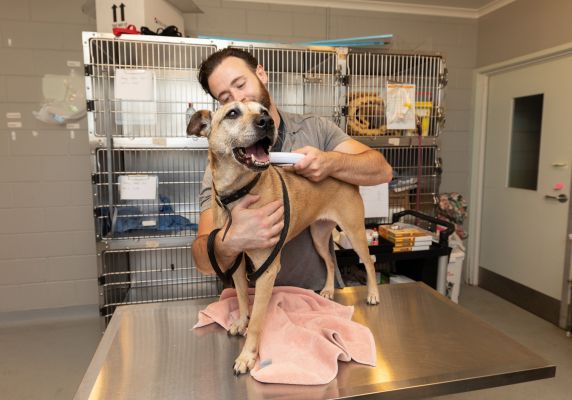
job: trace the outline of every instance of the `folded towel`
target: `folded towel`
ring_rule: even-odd
[[[375,343],[371,331],[366,327],[351,320],[354,310],[354,306],[344,306],[324,298],[310,290],[284,286],[274,288],[269,304],[259,347],[259,356],[251,374],[259,382],[270,383],[316,385],[328,383],[336,377],[338,370],[338,361],[353,361],[375,367],[376,361]],[[198,321],[193,329],[216,322],[225,329],[229,329],[232,322],[239,317],[238,303],[235,289],[224,289],[218,302],[209,305],[206,309],[199,312]],[[251,308],[254,297],[254,289],[250,289],[249,296]]]

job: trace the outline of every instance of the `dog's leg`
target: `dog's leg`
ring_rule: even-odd
[[[272,294],[272,291],[277,273],[280,267],[279,263],[280,257],[279,253],[275,260],[256,282],[256,287],[254,301],[252,311],[245,343],[239,357],[235,360],[234,367],[234,373],[237,375],[244,373],[253,368],[258,354],[258,349],[259,341],[266,315],[268,304]]]
[[[326,281],[324,287],[320,293],[321,296],[330,299],[334,299],[334,268],[335,268],[329,248],[329,242],[332,232],[336,225],[336,222],[327,220],[318,220],[310,225],[310,230],[315,249],[324,261],[327,269]]]
[[[367,279],[368,294],[366,299],[368,304],[374,305],[379,303],[379,293],[376,280],[375,267],[370,255],[366,235],[365,228],[363,224],[363,215],[361,218],[351,219],[345,219],[343,224],[340,221],[340,225],[349,238],[353,248],[364,264],[366,269]]]
[[[232,322],[229,330],[229,334],[234,335],[245,335],[249,320],[249,308],[248,285],[246,277],[246,271],[244,257],[240,265],[233,275],[233,279],[236,290],[239,309],[239,319]]]

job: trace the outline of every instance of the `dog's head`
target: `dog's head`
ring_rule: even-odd
[[[203,110],[196,112],[192,117],[187,128],[187,134],[207,137],[211,153],[217,160],[232,159],[243,167],[255,171],[262,171],[270,166],[269,150],[275,142],[277,133],[274,122],[267,109],[258,102],[232,102],[223,106],[213,113]]]

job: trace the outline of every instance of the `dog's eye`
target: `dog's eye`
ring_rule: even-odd
[[[240,114],[238,110],[236,109],[231,109],[226,115],[225,117],[228,118],[233,119],[237,118]]]

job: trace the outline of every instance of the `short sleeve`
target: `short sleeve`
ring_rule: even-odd
[[[207,165],[203,178],[200,190],[199,199],[200,213],[211,208],[212,188],[212,174],[210,169],[210,165]]]
[[[323,117],[319,117],[319,122],[320,132],[323,139],[323,151],[332,151],[341,143],[351,138],[339,127],[331,121]]]

